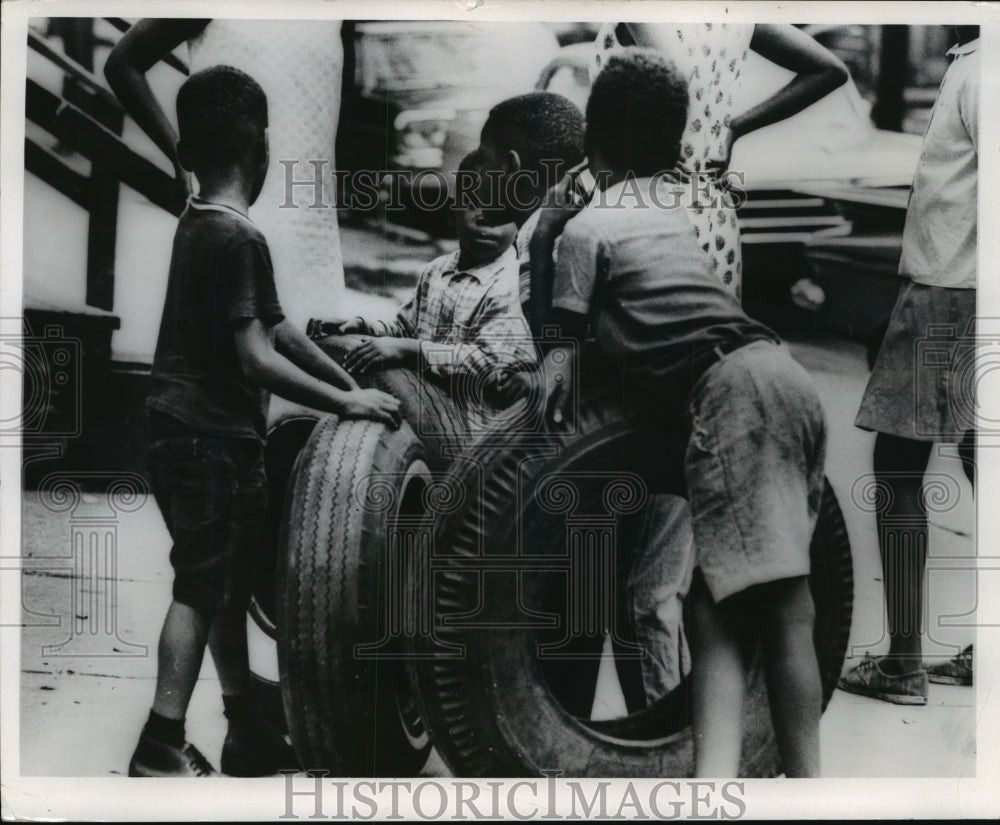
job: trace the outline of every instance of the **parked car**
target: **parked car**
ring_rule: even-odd
[[[417,224],[427,221],[427,212],[440,215],[447,193],[448,180],[465,154],[478,146],[479,134],[491,107],[506,98],[532,90],[543,67],[560,51],[555,31],[540,23],[468,23],[453,21],[404,21],[400,22],[363,22],[356,25],[354,40],[354,86],[344,93],[337,148],[337,167],[350,180],[350,174],[367,169],[378,173],[378,190],[384,202],[403,207],[390,212],[391,220]]]

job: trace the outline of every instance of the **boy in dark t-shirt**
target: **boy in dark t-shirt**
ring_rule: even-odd
[[[394,425],[399,421],[399,401],[381,392],[359,389],[353,379],[284,318],[276,294],[267,243],[246,214],[260,192],[267,169],[267,100],[256,81],[234,68],[219,66],[192,75],[178,92],[179,154],[199,180],[200,196],[191,199],[177,226],[147,409],[147,463],[153,491],[174,543],[169,557],[174,570],[173,597],[159,640],[157,682],[152,710],[129,766],[129,776],[210,776],[216,773],[198,749],[185,742],[184,719],[207,643],[220,681],[229,728],[222,752],[223,773],[259,777],[296,764],[289,747],[263,724],[251,701],[245,617],[268,498],[263,460],[267,391],[273,391],[297,403],[351,417],[369,417]]]
[[[601,191],[583,208],[560,190],[552,194],[567,205],[543,209],[535,236],[547,242],[542,260],[551,260],[551,242],[562,232],[549,319],[558,323],[563,337],[582,337],[589,325],[607,367],[619,373],[652,418],[686,435],[685,469],[693,529],[695,573],[691,589],[690,625],[696,777],[734,776],[740,767],[746,643],[760,642],[779,753],[787,776],[816,776],[819,769],[820,676],[813,641],[814,608],[809,587],[809,547],[822,491],[826,436],[823,412],[812,381],[771,330],[747,317],[711,270],[682,206],[683,198],[667,175],[675,163],[687,114],[688,88],[673,66],[655,51],[629,48],[610,58],[593,86],[586,113],[586,143],[589,165]],[[565,366],[551,381],[547,394],[556,421],[562,413],[574,372]]]

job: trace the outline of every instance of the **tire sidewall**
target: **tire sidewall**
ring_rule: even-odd
[[[387,533],[393,505],[415,468],[429,481],[422,446],[405,424],[396,432],[369,421],[339,421],[332,416],[321,420],[300,456],[286,503],[280,551],[278,649],[283,702],[293,743],[305,769],[326,769],[340,776],[408,775],[420,769],[430,745],[411,742],[398,715],[396,694],[400,679],[406,677],[391,649],[361,657],[356,646],[377,643],[387,599]]]
[[[493,776],[540,775],[541,770],[560,770],[567,776],[689,776],[694,762],[689,728],[656,742],[626,741],[597,732],[567,713],[546,686],[537,657],[537,636],[534,630],[451,629],[443,620],[447,613],[476,611],[479,591],[492,594],[490,622],[513,624],[519,620],[516,608],[522,597],[515,576],[496,577],[487,587],[475,572],[454,575],[433,594],[436,636],[417,647],[420,655],[438,658],[411,665],[424,713],[442,757],[458,775]],[[466,487],[480,492],[463,513],[440,518],[435,533],[436,550],[446,554],[505,553],[518,546],[517,524],[539,544],[565,544],[565,525],[548,518],[550,540],[537,536],[538,515],[531,486],[546,472],[586,470],[618,455],[633,463],[641,460],[642,433],[623,418],[621,409],[610,406],[591,414],[579,433],[554,437],[551,445],[519,451],[509,446],[491,448],[482,444],[454,469]],[[844,655],[850,627],[852,587],[849,544],[837,502],[828,485],[811,551],[813,560],[812,586],[819,610],[816,636],[823,680],[824,708],[834,687]],[[757,653],[749,669],[744,708],[745,725],[741,763],[742,776],[774,776],[780,771],[762,667]],[[449,645],[465,645],[464,659],[448,657]],[[526,457],[547,451],[557,459],[526,461]],[[477,536],[473,509],[483,514]]]

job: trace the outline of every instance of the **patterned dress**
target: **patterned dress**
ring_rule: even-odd
[[[689,80],[689,111],[687,125],[681,141],[681,156],[677,167],[682,179],[689,180],[706,172],[713,162],[726,164],[729,127],[733,114],[738,112],[738,96],[742,72],[753,33],[753,25],[717,23],[661,25],[663,40],[669,44],[664,53]],[[728,290],[739,298],[741,294],[742,267],[738,218],[729,193],[709,176],[697,187],[686,187],[688,211],[702,247],[712,258],[712,267]],[[616,24],[605,24],[598,33],[593,68],[594,77],[601,70],[609,53],[622,47],[615,33]]]
[[[343,54],[339,21],[293,21],[213,19],[188,45],[192,72],[216,65],[229,65],[248,73],[259,83],[268,97],[269,119],[270,167],[263,189],[250,214],[267,239],[274,265],[276,288],[286,317],[304,328],[309,316],[336,317],[343,314],[344,275],[335,202],[334,149],[339,116]],[[293,199],[299,208],[280,208],[286,200],[285,169],[280,160],[294,160],[294,180],[314,180],[314,166],[307,161],[324,159],[322,200],[329,208],[306,208],[317,200],[312,186],[294,186]]]

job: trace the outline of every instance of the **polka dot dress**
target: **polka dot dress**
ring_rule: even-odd
[[[263,189],[249,214],[267,238],[274,266],[276,287],[286,317],[303,327],[310,317],[338,317],[343,314],[344,278],[336,208],[310,209],[316,198],[311,186],[294,187],[293,200],[300,208],[279,208],[286,201],[285,170],[279,160],[295,160],[294,180],[313,180],[315,173],[308,160],[328,160],[323,170],[323,202],[328,205],[335,203],[334,148],[339,115],[343,53],[339,21],[283,21],[214,19],[189,45],[192,72],[215,65],[231,65],[253,76],[268,96],[270,165]]]
[[[682,138],[678,170],[683,178],[690,179],[705,174],[713,162],[725,163],[731,119],[737,108],[742,69],[748,53],[754,26],[719,23],[662,25],[663,40],[671,45],[664,53],[689,80],[689,109],[687,126]],[[712,267],[726,288],[739,298],[741,294],[742,267],[738,218],[727,192],[709,176],[697,186],[685,186],[687,211],[695,227],[699,242],[712,261]],[[598,33],[593,68],[595,78],[610,53],[622,47],[615,35],[616,24],[605,24]]]

